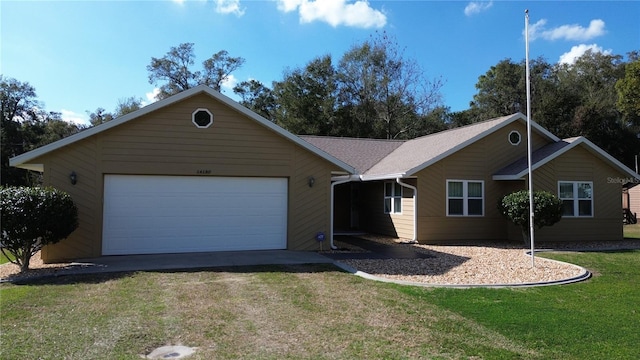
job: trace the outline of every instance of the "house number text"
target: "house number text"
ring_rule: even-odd
[[[197,174],[208,175],[206,174],[211,174],[212,171],[209,169],[199,169],[198,171],[197,169]]]

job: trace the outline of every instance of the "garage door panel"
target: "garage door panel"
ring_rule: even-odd
[[[286,249],[287,211],[287,180],[282,178],[234,178],[107,175],[105,181],[104,223],[103,236],[103,255],[180,252],[275,249]]]

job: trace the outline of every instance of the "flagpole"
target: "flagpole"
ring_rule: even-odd
[[[529,15],[528,10],[525,10],[525,29],[526,55],[526,92],[527,104],[526,108],[527,114],[527,138],[528,147],[527,151],[528,163],[528,177],[529,199],[529,228],[531,251],[531,255],[532,267],[535,267],[535,257],[534,250],[535,252],[534,237],[534,199],[533,190],[532,167],[532,156],[531,133],[531,116],[530,83],[529,52],[529,33],[528,29],[529,21]]]

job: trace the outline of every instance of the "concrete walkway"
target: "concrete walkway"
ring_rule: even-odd
[[[314,252],[279,250],[267,250],[263,251],[240,251],[193,253],[105,256],[94,258],[80,259],[63,268],[59,268],[52,272],[46,270],[40,275],[30,276],[27,280],[53,276],[76,275],[141,271],[185,270],[237,266],[277,265],[312,264],[333,264],[333,260]],[[16,280],[20,281],[19,276]]]

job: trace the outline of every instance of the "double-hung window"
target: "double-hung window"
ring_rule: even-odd
[[[384,214],[402,214],[402,186],[397,183],[389,181],[384,183]]]
[[[593,182],[578,182],[560,181],[558,184],[558,191],[559,197],[563,204],[563,216],[568,217],[593,217]]]
[[[447,180],[447,216],[484,216],[484,181],[458,180]]]

